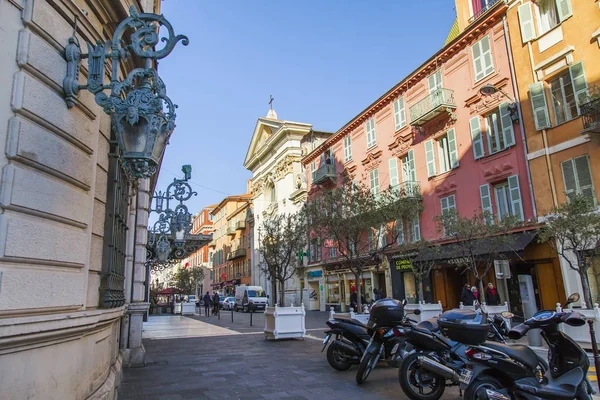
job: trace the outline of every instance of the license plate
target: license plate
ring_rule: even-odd
[[[393,355],[394,353],[395,355],[398,350],[400,344],[398,343],[396,343],[392,349],[391,354]]]
[[[459,380],[460,383],[467,385],[469,384],[471,380],[473,375],[473,371],[471,369],[465,368],[463,370],[462,368],[461,374]]]

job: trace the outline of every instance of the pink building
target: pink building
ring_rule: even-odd
[[[506,10],[504,2],[499,3],[446,44],[442,49],[350,121],[324,143],[304,158],[309,186],[314,191],[316,185],[333,185],[344,170],[376,192],[398,185],[403,186],[406,194],[418,189],[422,193],[424,210],[417,221],[404,221],[404,240],[439,240],[444,244],[444,236],[434,218],[453,208],[459,215],[471,217],[475,211],[487,210],[500,217],[508,213],[517,215],[525,222],[535,220],[524,144],[516,105],[511,104],[515,96],[502,17]],[[335,265],[335,257],[330,258],[329,249],[314,250],[309,265],[314,269],[321,268],[326,277],[328,305],[341,306],[348,302],[353,277]],[[442,301],[444,307],[458,306],[464,276],[455,273],[451,260],[441,260],[426,284],[427,300]],[[364,278],[365,293],[372,293],[373,288],[381,289],[389,296],[411,299],[415,292],[413,272],[384,268],[373,268]],[[481,88],[489,84],[500,90],[491,95],[481,95]],[[495,282],[495,276],[492,270],[488,279]],[[325,162],[329,157],[333,160],[332,166]]]

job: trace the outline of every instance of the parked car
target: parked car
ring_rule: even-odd
[[[219,295],[219,308],[222,309],[223,309],[223,304],[226,297],[227,296],[222,295]]]
[[[233,310],[235,306],[235,297],[226,297],[222,304],[222,309],[227,310]]]

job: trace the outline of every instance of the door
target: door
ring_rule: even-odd
[[[433,286],[434,290],[433,297],[433,302],[441,301],[443,309],[446,310],[460,307],[459,306],[461,293],[462,293],[462,284],[461,275],[447,268],[433,270]]]
[[[535,288],[539,293],[542,309],[550,310],[556,308],[556,304],[559,303],[564,304],[565,300],[564,291],[563,283],[562,276],[556,276],[556,271],[552,262],[547,262],[545,263],[536,264],[537,282],[537,287]],[[563,295],[561,296],[561,291]]]

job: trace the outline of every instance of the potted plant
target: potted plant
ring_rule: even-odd
[[[259,252],[261,256],[261,269],[266,275],[271,284],[271,305],[265,308],[265,339],[302,338],[306,335],[305,324],[305,310],[303,305],[286,304],[285,299],[286,283],[296,275],[301,267],[296,256],[298,249],[304,248],[306,237],[306,224],[302,213],[298,212],[290,214],[276,214],[264,220],[259,230],[259,241],[260,245]]]

